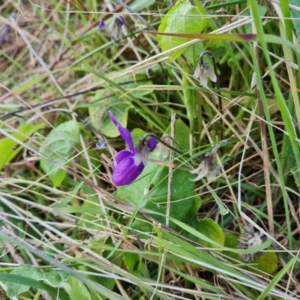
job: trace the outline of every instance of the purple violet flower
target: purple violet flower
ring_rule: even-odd
[[[103,31],[104,30],[106,26],[104,21],[102,20],[101,19],[97,27],[99,31]]]
[[[125,22],[123,17],[121,16],[117,16],[119,17],[116,17],[113,23],[111,31],[111,39],[114,43],[118,40],[122,38],[123,35],[122,28],[123,27]]]
[[[135,148],[134,146],[131,134],[128,129],[122,127],[115,117],[111,111],[108,112],[109,117],[114,124],[117,128],[121,136],[125,142],[130,148],[122,150],[115,156],[113,164],[113,172],[112,179],[113,183],[117,186],[122,186],[127,185],[131,183],[140,175],[144,168],[148,160],[150,153],[155,149],[157,142],[155,138],[146,139],[145,136]]]
[[[115,20],[119,27],[122,27],[124,25],[124,21],[125,22],[123,17],[121,16],[116,17],[116,20]]]

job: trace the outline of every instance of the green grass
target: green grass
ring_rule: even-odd
[[[126,1],[130,8],[120,6],[121,1],[88,1],[82,2],[41,1],[37,6],[34,1],[5,1],[0,19],[0,39],[10,15],[16,15],[16,21],[0,48],[0,241],[1,245],[0,298],[46,299],[46,293],[52,299],[298,299],[300,294],[298,284],[300,273],[299,252],[299,198],[300,176],[299,126],[300,122],[299,91],[298,18],[289,19],[297,13],[283,0],[279,9],[266,1],[211,1],[205,7],[201,1]],[[141,175],[127,187],[116,187],[112,181],[114,155],[126,147],[117,129],[107,116],[109,109],[131,133],[136,146],[146,133],[151,133],[178,150],[167,150],[161,143],[151,155]],[[217,66],[217,83],[209,82],[205,88],[192,76],[205,49],[211,51]],[[252,247],[239,246],[238,238],[244,234],[246,224],[251,224],[257,234],[268,237]],[[115,42],[111,42],[111,29],[116,16],[124,16],[123,36]],[[198,173],[221,169],[209,183],[205,177],[194,183],[195,176],[189,172],[202,164],[203,168]],[[229,139],[215,154],[211,152],[223,139]],[[96,30],[100,19],[105,21],[106,31]],[[241,254],[247,257],[256,256],[255,261],[241,261]],[[100,140],[108,144],[98,150],[96,144]],[[204,60],[211,65],[212,61],[208,55]]]

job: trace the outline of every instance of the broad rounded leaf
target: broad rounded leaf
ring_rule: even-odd
[[[228,248],[237,249],[239,243],[237,235],[233,234],[229,232],[224,232],[225,239],[225,243],[224,246]],[[237,260],[240,260],[239,254],[235,252],[231,251],[224,251],[224,254]]]
[[[43,275],[44,278],[43,279],[50,285],[54,287],[56,287],[60,286],[61,282],[67,280],[69,276],[70,275],[62,271],[50,271],[48,272],[44,272]]]
[[[167,14],[163,19],[159,27],[158,31],[164,33],[199,33],[203,31],[207,24],[207,20],[202,17],[202,14],[198,7],[191,5],[190,0],[179,0],[172,9],[169,10]],[[162,50],[166,51],[182,44],[183,44],[192,39],[193,38],[185,38],[173,36],[165,36],[157,35],[157,39]],[[172,53],[172,58],[178,58],[186,49],[182,49]]]
[[[36,280],[42,280],[43,276],[43,273],[37,268],[30,265],[21,265],[13,270],[10,274],[19,275],[28,278]],[[25,292],[29,290],[30,286],[17,283],[8,282],[7,285],[7,293],[8,297],[14,297]]]
[[[206,219],[198,220],[197,224],[196,225],[196,229],[201,233],[216,243],[221,244],[219,245],[223,246],[225,242],[225,236],[223,231],[221,227],[211,219]],[[198,239],[199,243],[203,245],[203,246],[215,248],[217,246],[213,243],[210,243],[201,239]]]
[[[130,104],[126,102],[121,100],[115,96],[111,96],[107,97],[108,93],[107,92],[99,91],[92,100],[94,104],[89,107],[89,112],[91,120],[92,125],[99,131],[106,136],[111,138],[119,136],[120,134],[117,128],[110,119],[108,115],[108,111],[111,111],[115,117],[121,125],[121,126],[126,127],[127,125],[128,111],[130,107]],[[95,104],[100,100],[98,105]]]
[[[135,182],[127,186],[118,188],[117,196],[128,203],[139,208],[144,208],[154,212],[153,213],[152,217],[162,223],[166,224],[166,220],[168,187],[168,177],[169,171],[167,167],[153,163],[151,159],[160,160],[164,159],[160,153],[156,150],[150,154],[150,159],[145,168],[142,173]],[[190,172],[178,169],[174,169],[172,175],[170,216],[175,219],[180,220],[185,220],[187,215],[190,214],[192,208],[201,206],[198,198],[196,201],[195,186],[195,182],[191,180],[193,176]],[[187,127],[185,131],[183,123],[178,119],[175,124],[175,139],[180,141],[181,145],[187,146],[189,136]],[[131,227],[144,232],[151,231],[152,225],[147,223],[142,219],[137,218]],[[171,228],[177,227],[173,223],[169,223]],[[138,139],[136,135],[134,139]],[[135,129],[133,133],[137,132]],[[195,200],[197,204],[195,207]],[[154,214],[158,213],[162,215]]]
[[[78,225],[88,229],[99,230],[104,226],[104,216],[102,219],[102,212],[98,197],[94,196],[90,196],[85,199],[85,200],[81,206],[80,205],[80,210],[81,214],[78,223]]]
[[[51,131],[42,143],[39,151],[44,155],[53,161],[63,166],[70,158],[75,145],[79,142],[80,124],[74,121],[69,121],[61,124]],[[66,172],[50,161],[43,158],[41,160],[41,166],[45,173],[47,173],[54,186],[60,186],[66,175]]]
[[[69,277],[68,283],[64,283],[62,286],[64,287],[68,294],[70,298],[70,300],[75,300],[82,299],[91,300],[92,298],[90,292],[86,286],[79,280],[76,278],[72,276]]]
[[[176,142],[175,147],[179,148],[181,151],[186,152],[188,151],[190,146],[190,142],[189,137],[191,133],[190,129],[181,119],[177,119],[175,125],[175,134]],[[166,131],[167,134],[170,134],[171,130],[170,126],[169,126]]]
[[[88,106],[92,125],[103,134],[111,138],[119,136],[119,132],[108,117],[108,111],[111,111],[118,121],[125,128],[127,124],[128,112],[131,106],[129,100],[130,98],[126,95],[122,95],[121,90],[115,90],[111,87],[108,89],[99,90],[91,100]],[[151,80],[147,77],[146,72],[142,74],[137,74],[133,77],[129,76],[114,79],[114,83],[120,84],[120,87],[128,93],[131,97],[140,98],[152,92],[153,88]],[[112,73],[107,76],[112,76]]]
[[[15,156],[21,151],[23,147],[22,146],[16,147],[19,144],[13,140],[8,137],[7,137],[0,139],[0,170],[8,163],[12,161]],[[12,134],[15,138],[22,142],[26,141],[32,134],[36,132],[40,129],[44,127],[45,127],[45,123],[40,123],[42,124],[23,124],[18,127],[15,133]]]
[[[256,268],[260,270],[269,274],[274,274],[277,270],[279,266],[279,262],[277,254],[276,255],[275,251],[272,251],[264,253],[253,262],[258,264],[257,265]],[[273,249],[268,249],[271,250],[275,250]]]
[[[145,265],[143,261],[139,256],[138,254],[129,252],[127,252],[123,254],[123,259],[127,269],[130,273],[135,275],[142,276],[144,275],[146,270]]]

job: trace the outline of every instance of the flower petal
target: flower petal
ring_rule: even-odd
[[[198,64],[194,72],[193,77],[198,80],[199,80],[201,73],[201,69],[200,64]]]
[[[112,42],[118,41],[117,40],[122,38],[123,34],[122,29],[123,24],[124,26],[124,18],[122,16],[118,16],[120,17],[115,18],[111,32],[111,38]]]
[[[155,149],[157,144],[157,140],[154,138],[150,138],[147,143],[148,147],[150,151],[151,152]]]
[[[217,80],[216,74],[215,73],[213,69],[208,63],[204,63],[204,66],[203,66],[207,76],[208,76],[208,77],[212,82],[216,82]]]
[[[208,85],[208,79],[207,74],[203,66],[201,66],[200,69],[200,73],[199,80],[201,85],[207,87]]]
[[[118,130],[121,136],[125,142],[129,147],[130,151],[133,153],[135,153],[135,150],[133,142],[130,131],[123,127],[121,125],[115,117],[111,111],[109,111],[108,114],[109,117],[113,123],[114,123]]]
[[[135,165],[140,165],[138,164],[142,163],[145,165],[146,165],[150,154],[150,152],[154,150],[157,144],[157,142],[155,138],[151,138],[148,140],[147,141],[143,138],[140,142],[135,148],[135,155],[134,159],[135,161]]]
[[[102,20],[100,20],[100,21],[97,28],[98,28],[99,31],[103,31],[104,30],[106,26],[104,21]]]
[[[121,150],[115,157],[115,161],[117,166],[121,161],[130,156],[134,158],[134,153],[133,153],[129,150]]]
[[[217,177],[219,174],[218,172],[214,171],[208,171],[206,177],[209,182],[212,181],[214,181]]]
[[[127,185],[131,183],[140,175],[144,168],[144,164],[142,162],[140,165],[136,166],[134,162],[134,157],[131,155],[122,160],[114,169],[112,179],[113,183],[117,186],[122,186]]]
[[[124,18],[122,16],[118,16],[117,18],[116,16],[116,23],[119,25],[117,26],[121,26],[120,27],[124,25]]]
[[[206,168],[205,160],[202,160],[198,167],[197,168],[190,171],[190,173],[195,174],[199,173],[200,171],[201,170]]]
[[[206,168],[203,169],[199,172],[197,177],[195,179],[191,179],[191,181],[198,181],[205,177],[205,175],[206,177],[208,173],[208,169]]]

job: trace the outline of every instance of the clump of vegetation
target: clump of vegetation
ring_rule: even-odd
[[[1,298],[58,299],[299,299],[299,223],[300,161],[299,138],[300,110],[299,103],[299,40],[300,24],[297,0],[281,1],[281,5],[265,1],[212,1],[205,4],[198,0],[158,1],[50,1],[16,1],[10,0],[1,6],[0,29],[0,69],[1,73],[0,98],[0,189]]]

